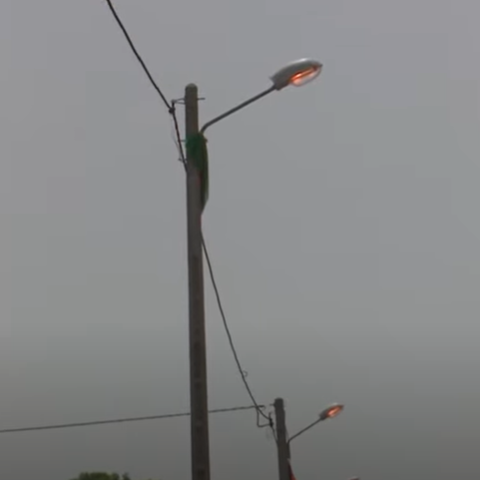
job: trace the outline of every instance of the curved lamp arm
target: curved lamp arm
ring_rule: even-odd
[[[325,420],[329,418],[333,418],[343,411],[345,405],[341,404],[335,403],[326,408],[319,414],[319,418],[315,421],[306,427],[301,430],[290,438],[287,442],[288,445],[296,438],[319,423],[320,422]]]
[[[272,92],[277,90],[275,86],[271,86],[266,90],[243,102],[235,107],[216,117],[204,124],[200,131],[202,134],[212,125],[235,113],[240,110],[251,104],[264,97]]]
[[[317,420],[301,430],[294,435],[288,439],[287,444],[289,444],[296,438],[301,435],[305,432],[313,427],[323,420],[325,419],[321,418],[318,418]]]

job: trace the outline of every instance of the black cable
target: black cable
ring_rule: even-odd
[[[225,330],[236,365],[248,394],[256,410],[257,418],[257,427],[261,428],[270,427],[274,433],[273,422],[270,416],[266,415],[257,403],[250,386],[246,378],[247,372],[243,369],[236,349],[234,344],[232,335],[230,331],[216,281],[212,265],[206,244],[202,233],[202,245],[207,263],[209,274],[215,294],[217,303]],[[269,422],[265,424],[260,424],[260,415]]]
[[[173,123],[174,133],[174,140],[178,150],[181,162],[186,169],[186,156],[184,152],[180,131],[179,123],[177,118],[176,111],[176,102],[172,100],[171,114]]]
[[[243,382],[256,410],[257,416],[257,425],[259,428],[270,427],[275,435],[273,420],[263,412],[257,403],[250,387],[246,379],[246,373],[241,366],[226,319],[218,289],[207,249],[202,235],[202,244],[207,262],[211,280],[215,293],[219,309],[232,352],[241,376]],[[114,8],[111,0],[106,0],[110,10],[123,33],[131,49],[151,83],[161,98],[173,120],[175,134],[177,147],[180,155],[180,159],[186,169],[186,157],[183,150],[179,126],[175,108],[175,102],[169,103],[153,78],[145,63],[136,48],[131,38]],[[260,414],[269,422],[263,425],[260,424]]]
[[[240,362],[226,318],[226,317],[216,281],[209,253],[202,232],[202,246],[206,259],[210,277],[215,294],[217,303],[222,319],[232,353],[246,390],[255,407],[257,416],[257,428],[271,427],[275,439],[274,423],[270,416],[267,416],[258,405],[246,378],[246,373],[243,369]],[[175,102],[172,102],[173,109],[172,114],[177,147],[179,152],[180,160],[186,169],[186,157],[183,148],[175,107]],[[260,424],[260,415],[269,422],[266,424]]]
[[[111,12],[123,34],[127,41],[132,51],[148,78],[150,82],[161,98],[167,109],[170,114],[172,114],[172,107],[169,103],[151,74],[149,70],[135,46],[129,34],[120,18],[117,13],[113,5],[111,0],[106,0],[108,6]]]
[[[144,421],[165,419],[190,416],[190,412],[181,413],[136,417],[130,417],[105,420],[71,423],[29,427],[2,429],[0,430],[0,434],[9,433],[16,433],[34,431],[65,429],[79,427],[113,424]],[[242,406],[209,410],[209,414],[229,412],[261,408],[265,408],[265,406],[255,404],[251,406]]]

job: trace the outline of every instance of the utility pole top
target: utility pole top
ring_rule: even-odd
[[[279,480],[289,480],[289,449],[287,440],[286,425],[284,402],[283,398],[277,398],[274,402],[275,417],[276,421],[277,447],[278,458]]]

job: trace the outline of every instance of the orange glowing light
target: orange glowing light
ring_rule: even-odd
[[[329,418],[333,418],[339,414],[342,410],[343,408],[340,406],[334,406],[328,411],[326,416]]]
[[[293,75],[290,79],[290,83],[296,86],[300,86],[314,78],[318,73],[319,68],[311,67],[307,69],[297,73]]]

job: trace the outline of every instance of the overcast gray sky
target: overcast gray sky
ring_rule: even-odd
[[[268,76],[286,62],[306,55],[320,59],[326,67],[317,83],[276,93],[208,131],[212,189],[203,224],[231,326],[248,377],[259,401],[267,404],[279,395],[286,399],[289,432],[306,426],[326,404],[336,400],[348,405],[343,415],[296,440],[291,452],[298,480],[344,480],[356,474],[367,480],[447,480],[477,477],[480,435],[478,354],[480,300],[479,119],[478,4],[473,0],[297,0],[202,0],[117,0],[115,5],[168,98],[181,97],[186,83],[197,82],[202,96],[201,115],[204,121],[269,86]],[[0,53],[2,61],[0,169],[1,261],[0,428],[188,410],[188,380],[184,176],[176,154],[167,113],[135,61],[103,0],[3,0],[0,4]],[[107,469],[170,480],[189,479],[189,420],[176,420],[41,433],[8,434],[0,437],[0,478],[66,480],[83,469]],[[214,416],[211,425],[212,479],[273,479],[277,476],[274,442],[256,428],[253,411]],[[248,404],[208,283],[207,293],[210,405],[214,408]]]

